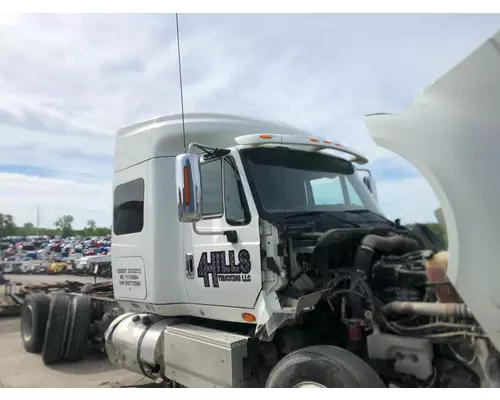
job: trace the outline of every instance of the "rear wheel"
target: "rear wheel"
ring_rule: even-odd
[[[65,344],[65,340],[67,328],[68,311],[71,301],[70,297],[66,294],[55,294],[51,300],[49,314],[46,329],[42,353],[42,358],[45,365],[52,364],[61,361],[64,354]]]
[[[269,376],[266,383],[266,388],[386,388],[384,382],[372,368],[357,356],[343,349],[332,346],[313,346],[298,350],[286,356],[274,367]]]
[[[92,309],[91,297],[85,295],[73,297],[71,305],[69,309],[67,325],[68,327],[66,335],[67,343],[64,359],[68,361],[79,361],[84,357],[90,328]]]
[[[24,347],[27,352],[34,353],[40,353],[42,349],[44,340],[45,332],[50,306],[50,298],[44,294],[36,293],[27,296],[23,305],[21,313],[21,335]]]

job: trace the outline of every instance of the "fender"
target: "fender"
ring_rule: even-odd
[[[377,114],[366,116],[365,122],[377,145],[399,154],[415,166],[428,181],[440,202],[447,228],[450,254],[448,269],[448,277],[487,333],[495,347],[500,351],[500,272],[499,259],[500,195],[499,172],[500,146],[500,31],[451,70],[422,92],[407,109],[398,114]]]

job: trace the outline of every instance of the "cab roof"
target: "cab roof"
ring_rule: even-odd
[[[211,113],[185,113],[184,118],[184,128],[186,132],[185,144],[183,134],[183,122],[181,114],[168,115],[133,124],[118,130],[116,135],[114,168],[115,172],[119,171],[152,158],[163,157],[173,157],[184,152],[185,146],[193,142],[199,143],[211,147],[224,148],[237,145],[236,138],[251,134],[277,134],[298,137],[312,137],[311,133],[280,122],[274,122],[227,114]]]
[[[184,152],[183,123],[181,114],[175,114],[151,119],[131,125],[118,130],[115,143],[115,172],[155,157],[173,157]],[[282,123],[271,122],[227,114],[205,113],[185,113],[184,118],[184,123],[186,134],[186,145],[192,142],[201,143],[208,146],[222,148],[236,145],[234,139],[239,136],[252,133],[279,133],[306,136],[312,136],[307,132]]]

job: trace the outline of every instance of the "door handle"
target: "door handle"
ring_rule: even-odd
[[[194,279],[194,258],[192,253],[187,253],[185,254],[186,270],[186,277],[189,279]]]

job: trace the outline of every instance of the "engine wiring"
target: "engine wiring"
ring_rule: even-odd
[[[354,245],[343,253],[336,252],[335,241],[330,252],[324,251],[323,258],[313,258],[312,272],[316,261],[322,262],[323,272],[321,286],[315,286],[325,292],[322,298],[333,314],[336,322],[325,331],[337,332],[340,328],[344,333],[339,336],[335,333],[333,339],[371,363],[388,384],[392,383],[398,387],[447,387],[451,385],[476,385],[478,380],[478,353],[474,344],[467,348],[470,343],[479,343],[487,337],[471,311],[455,292],[451,283],[446,277],[446,264],[434,262],[435,251],[426,249],[414,250],[415,246],[410,241],[396,240],[390,235],[386,236],[370,233],[360,239],[352,234]],[[348,241],[350,237],[342,230],[343,236],[338,236],[337,241]],[[415,368],[409,375],[408,368]]]
[[[469,360],[461,355],[453,346],[453,344],[448,344],[448,347],[456,359],[463,363],[463,364],[467,366],[471,366],[476,362],[477,358],[477,353],[474,348],[475,344],[475,338],[472,338],[470,346],[470,349],[473,350],[473,354],[471,358]]]
[[[401,321],[389,321],[379,307],[375,294],[361,274],[357,271],[353,269],[340,269],[335,271],[334,277],[327,282],[323,288],[331,290],[326,298],[330,308],[335,311],[334,299],[340,296],[342,297],[342,313],[345,314],[346,303],[349,296],[353,296],[358,297],[366,301],[369,310],[372,314],[374,323],[378,323],[383,328],[397,335],[412,336],[426,338],[437,343],[444,339],[462,339],[466,337],[477,338],[487,337],[483,333],[479,331],[479,327],[475,324],[443,321],[431,322],[410,326],[401,324]],[[347,281],[356,283],[349,288],[345,288]],[[414,322],[421,316],[412,316],[409,322]],[[343,320],[347,322],[353,321],[343,316]],[[364,326],[369,328],[370,324],[365,321]],[[424,302],[428,299],[427,295],[424,299]]]

